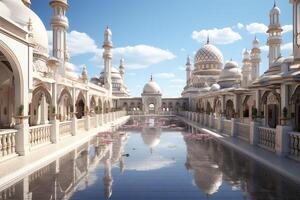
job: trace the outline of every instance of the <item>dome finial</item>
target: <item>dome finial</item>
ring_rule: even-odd
[[[151,81],[153,81],[153,77],[151,72],[150,82]]]
[[[274,0],[274,7],[273,5],[274,9],[277,5],[277,4],[276,0]]]
[[[210,38],[208,34],[207,36],[207,44],[211,43],[210,42]]]

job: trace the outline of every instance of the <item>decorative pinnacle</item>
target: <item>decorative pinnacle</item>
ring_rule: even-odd
[[[153,81],[153,77],[151,73],[150,81]]]
[[[277,5],[277,4],[276,0],[274,0],[274,7],[273,5],[274,9]]]
[[[211,43],[210,42],[210,38],[208,34],[207,39],[207,44]]]

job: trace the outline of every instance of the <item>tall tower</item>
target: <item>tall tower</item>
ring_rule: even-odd
[[[270,12],[269,17],[270,15],[270,22],[267,33],[269,34],[267,44],[269,47],[269,66],[279,57],[281,56],[281,52],[282,34],[281,36],[282,31],[283,31],[281,27],[279,18],[280,14],[280,10],[277,6],[275,1],[274,4],[274,5]]]
[[[242,63],[243,61],[242,74],[242,87],[248,87],[252,81],[251,74],[251,67],[250,54],[247,49],[246,49],[243,54],[243,59]]]
[[[260,57],[261,51],[259,46],[259,42],[256,36],[255,37],[252,44],[253,46],[250,54],[251,68],[251,81],[255,81],[259,76],[259,71],[261,59],[261,55]]]
[[[104,50],[103,54],[104,64],[104,85],[108,91],[108,92],[111,97],[112,93],[112,82],[111,77],[112,59],[112,54],[111,50],[113,46],[112,39],[112,34],[111,30],[107,27],[104,32],[104,39],[103,46]]]
[[[53,12],[51,20],[51,25],[53,33],[53,56],[58,59],[61,63],[61,66],[59,70],[61,74],[65,74],[64,64],[65,60],[68,60],[67,43],[67,31],[69,26],[68,19],[66,16],[66,12],[68,8],[68,5],[67,0],[51,0],[50,3],[51,8],[52,6]]]
[[[191,65],[190,56],[187,57],[186,70],[186,81],[187,87],[190,83],[191,75]]]
[[[124,64],[124,58],[121,58],[120,61],[119,72],[123,80],[124,80],[125,69]]]
[[[294,60],[296,61],[300,61],[300,19],[300,0],[290,0],[290,2],[293,6],[293,50]]]

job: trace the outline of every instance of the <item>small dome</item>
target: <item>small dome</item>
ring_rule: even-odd
[[[39,16],[38,16],[20,0],[1,0],[0,5],[1,16],[16,23],[22,27],[27,30],[27,25],[29,21],[30,18],[32,22],[33,34],[34,41],[36,45],[35,49],[37,53],[46,54],[47,56],[48,52],[48,35],[45,27]]]
[[[237,62],[233,61],[230,61],[226,63],[224,68],[221,73],[218,83],[222,88],[232,87],[234,85],[241,80],[242,75],[241,72],[240,68],[238,66]]]
[[[280,15],[281,11],[280,12],[279,6],[278,8],[275,2],[274,5],[270,12],[270,15]]]
[[[152,76],[150,80],[148,83],[146,83],[143,89],[143,94],[161,94],[161,91],[159,85],[155,82],[153,81]]]
[[[259,42],[259,41],[256,36],[255,37],[252,43],[254,49],[255,48],[259,48],[260,43]]]
[[[212,85],[210,91],[217,91],[221,89],[219,88],[221,88],[219,84],[216,83]]]
[[[250,60],[250,54],[248,50],[246,49],[243,54],[243,60]]]

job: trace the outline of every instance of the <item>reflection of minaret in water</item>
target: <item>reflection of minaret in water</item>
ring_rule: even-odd
[[[106,199],[109,199],[111,197],[112,193],[112,188],[113,180],[111,170],[111,161],[110,159],[106,159],[104,162],[104,176],[103,180],[104,186],[104,195]]]

